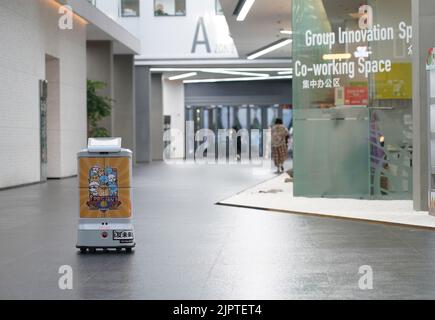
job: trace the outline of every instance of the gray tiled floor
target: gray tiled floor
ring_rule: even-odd
[[[217,201],[268,178],[253,175],[250,169],[237,167],[167,166],[161,163],[136,167],[134,198],[136,236],[138,245],[133,255],[113,254],[79,255],[75,249],[78,202],[76,179],[69,179],[0,192],[0,298],[77,299],[86,298],[101,299],[276,299],[435,298],[435,236],[433,232],[337,220],[234,208],[214,205]],[[74,271],[74,289],[68,292],[58,289],[58,268],[62,265],[71,265]],[[358,268],[362,265],[372,265],[374,272],[374,289],[369,291],[358,290]]]

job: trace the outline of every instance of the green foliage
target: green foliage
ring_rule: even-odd
[[[101,119],[110,116],[113,101],[110,97],[100,96],[98,93],[99,90],[104,89],[107,85],[106,83],[98,81],[87,80],[87,107],[88,129],[88,133],[89,137],[108,137],[109,133],[106,129],[98,125]]]

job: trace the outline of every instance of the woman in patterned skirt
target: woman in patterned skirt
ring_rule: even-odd
[[[288,156],[288,143],[289,133],[287,129],[283,124],[282,119],[277,118],[275,124],[272,128],[272,157],[277,168],[277,173],[284,172],[284,168],[283,165]]]

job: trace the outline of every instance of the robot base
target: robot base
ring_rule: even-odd
[[[79,224],[78,231],[78,239],[76,247],[83,253],[89,252],[93,253],[99,250],[109,251],[110,250],[115,250],[120,253],[123,249],[129,253],[135,245],[133,227],[130,220],[90,220],[82,219]]]
[[[89,251],[91,253],[95,253],[99,250],[101,250],[104,252],[106,252],[112,250],[116,250],[117,253],[122,252],[124,249],[126,253],[132,253],[132,249],[134,248],[135,244],[131,245],[133,246],[127,246],[107,247],[90,247],[76,246],[79,250],[80,248],[80,253],[85,254]]]

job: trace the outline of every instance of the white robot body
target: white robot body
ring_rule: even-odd
[[[113,249],[131,251],[135,244],[134,230],[132,220],[132,194],[131,190],[132,172],[132,151],[121,148],[121,138],[112,138],[94,139],[90,138],[88,144],[88,148],[79,152],[78,158],[80,204],[80,214],[78,226],[77,243],[76,247],[83,253],[100,249]]]

